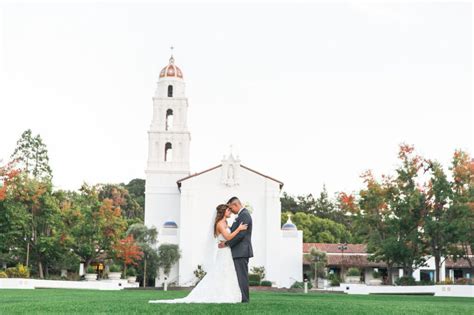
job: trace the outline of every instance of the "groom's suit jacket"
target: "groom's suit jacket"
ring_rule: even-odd
[[[253,251],[251,242],[252,232],[252,219],[248,210],[244,208],[239,214],[235,220],[231,227],[231,232],[235,231],[240,224],[241,223],[247,224],[248,226],[247,230],[243,230],[238,233],[232,240],[225,242],[231,249],[232,254],[233,258],[248,258],[253,257]]]

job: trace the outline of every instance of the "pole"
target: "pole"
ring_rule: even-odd
[[[304,293],[307,294],[308,292],[308,281],[306,278],[304,281]]]

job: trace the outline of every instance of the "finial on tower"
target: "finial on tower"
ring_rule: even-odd
[[[169,60],[170,65],[171,64],[174,64],[174,60],[173,53],[174,47],[172,46],[170,46],[171,56]]]

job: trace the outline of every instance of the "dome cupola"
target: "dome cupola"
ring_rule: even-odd
[[[175,61],[173,56],[172,54],[169,60],[169,64],[162,69],[160,73],[159,78],[178,78],[182,79],[183,75],[181,69],[175,65]]]
[[[171,221],[167,221],[163,224],[163,228],[166,228],[177,229],[178,227],[176,223],[176,222],[169,220]]]
[[[291,215],[289,215],[288,218],[287,222],[284,224],[283,225],[281,229],[285,231],[296,231],[297,229],[296,225],[291,221]]]

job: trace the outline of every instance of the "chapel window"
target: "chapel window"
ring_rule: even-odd
[[[165,162],[171,162],[172,160],[172,144],[169,142],[168,141],[165,145]]]
[[[173,119],[174,121],[173,111],[172,109],[168,109],[166,113],[166,119],[165,126],[165,130],[170,130],[173,126]]]

